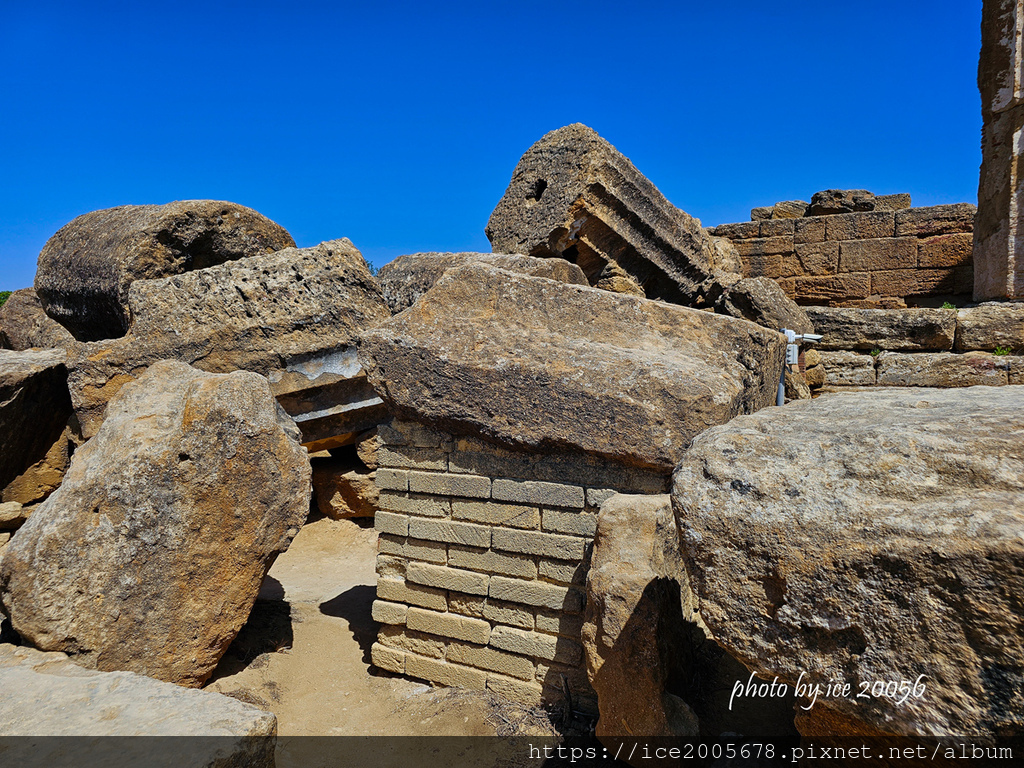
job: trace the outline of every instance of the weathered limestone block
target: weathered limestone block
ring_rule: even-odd
[[[796,244],[807,243],[820,243],[825,241],[827,217],[821,216],[810,216],[805,218],[799,219],[794,222],[794,240]]]
[[[853,240],[840,242],[839,272],[856,272],[888,270],[917,269],[918,247],[917,239],[912,237],[896,238],[888,238]]]
[[[713,236],[711,240],[712,244],[712,268],[721,273],[741,273],[743,268],[742,261],[739,251],[732,241],[727,238]]]
[[[877,357],[877,383],[881,386],[909,386],[946,388],[951,387],[966,387],[978,385],[1001,386],[1008,383],[1008,364],[1006,358],[983,352],[969,352],[964,354],[944,353],[916,353],[912,354],[884,352]]]
[[[903,210],[911,208],[911,195],[908,193],[897,193],[888,195],[875,195],[875,211],[891,211]]]
[[[982,350],[993,351],[1000,346],[1024,354],[1024,303],[1004,303],[995,302],[957,310],[957,350]]]
[[[824,384],[828,386],[872,386],[876,384],[875,358],[871,355],[844,351],[822,351],[821,356],[821,366],[824,370]]]
[[[760,225],[759,221],[750,221],[752,222],[729,223],[720,225],[707,230],[709,235],[726,238],[733,241],[740,240],[751,239],[759,237]]]
[[[126,338],[84,345],[70,367],[69,383],[76,414],[84,437],[92,436],[102,422],[107,401],[123,386],[159,359],[175,359],[216,374],[245,369],[269,377],[276,397],[302,430],[302,441],[314,451],[343,444],[376,425],[385,415],[383,406],[366,382],[356,359],[355,340],[361,331],[391,316],[388,307],[362,256],[349,240],[342,239],[303,249],[287,249],[158,280],[138,280],[128,291],[133,324]]]
[[[780,334],[741,320],[624,295],[506,272],[483,265],[468,265],[446,273],[413,307],[362,335],[359,355],[373,386],[395,414],[458,434],[477,433],[497,441],[537,449],[573,448],[635,465],[665,470],[673,466],[688,440],[708,426],[774,403],[785,342]]]
[[[337,458],[325,459],[316,458],[311,460],[313,488],[318,508],[322,514],[333,519],[340,519],[360,517],[373,517],[377,509],[379,501],[379,491],[375,483],[374,472],[366,469],[358,460],[349,460]]]
[[[871,293],[871,277],[869,272],[861,273],[847,273],[831,276],[796,278],[795,285],[796,299],[799,304],[810,305],[827,305],[832,302],[867,298]]]
[[[959,267],[940,269],[899,269],[871,272],[871,293],[883,296],[901,297],[964,293],[969,286],[970,268]]]
[[[835,241],[842,241],[864,239],[893,238],[895,229],[895,214],[891,211],[866,211],[857,213],[829,216],[825,220],[826,240]]]
[[[699,724],[691,707],[667,689],[673,667],[680,663],[681,652],[672,646],[685,643],[683,619],[694,621],[692,596],[679,547],[679,535],[668,495],[642,496],[615,494],[602,504],[598,516],[591,567],[587,578],[587,603],[582,635],[589,679],[598,696],[599,718],[596,727],[597,738],[614,753],[619,743],[638,736],[691,741],[699,736]]]
[[[29,519],[6,548],[0,566],[0,602],[18,633],[37,648],[67,652],[80,664],[108,671],[126,670],[191,687],[201,686],[248,617],[265,574],[276,555],[285,550],[307,516],[310,496],[310,464],[294,424],[275,402],[266,379],[246,371],[212,376],[176,362],[160,361],[136,382],[125,386],[111,402],[107,419],[95,436],[76,451],[64,482]]]
[[[64,430],[71,415],[71,404],[68,393],[66,353],[60,350],[14,352],[0,349],[0,489],[5,488],[34,464],[43,459]]]
[[[377,278],[392,314],[396,314],[410,306],[424,293],[449,269],[469,263],[480,262],[511,271],[583,285],[589,284],[579,267],[562,259],[543,259],[517,254],[481,253],[439,253],[433,252],[400,256],[380,269]]]
[[[953,233],[972,232],[976,207],[969,203],[951,204],[917,208],[895,212],[895,236],[899,237],[913,235],[921,237]]]
[[[251,209],[227,201],[191,200],[159,205],[124,206],[86,213],[61,228],[45,245],[38,260],[35,288],[48,314],[83,342],[124,336],[132,316],[128,306],[128,289],[134,280],[159,278],[295,246],[294,240],[283,228]]]
[[[0,530],[10,531],[21,527],[28,518],[33,508],[27,508],[18,502],[2,502],[0,505]]]
[[[67,348],[77,343],[69,331],[46,314],[34,289],[27,288],[14,291],[0,309],[0,347],[20,351],[32,348]]]
[[[956,390],[882,390],[836,394],[739,418],[697,436],[674,475],[673,505],[681,527],[684,553],[701,616],[721,645],[765,679],[795,684],[803,672],[804,682],[924,680],[926,695],[909,697],[901,707],[885,696],[819,698],[816,704],[855,721],[881,742],[891,735],[927,742],[962,740],[1019,747],[1024,737],[1024,699],[1016,694],[1024,683],[1024,609],[1019,598],[1024,586],[1024,453],[1024,387],[976,388]]]
[[[1007,364],[1009,369],[1008,374],[1009,379],[1008,383],[1011,385],[1024,385],[1024,356],[1013,356],[1007,358]]]
[[[594,287],[616,293],[622,293],[642,297],[646,297],[643,288],[623,268],[613,261],[608,261],[594,282]]]
[[[957,311],[938,309],[870,309],[807,307],[806,312],[817,333],[823,336],[817,347],[822,350],[844,350],[937,351],[952,350],[957,328]]]
[[[840,244],[836,242],[817,242],[813,243],[796,243],[795,252],[801,268],[800,275],[823,275],[836,274],[838,269],[840,254]]]
[[[77,445],[68,427],[59,437],[40,460],[34,463],[5,487],[0,490],[0,502],[16,502],[26,505],[42,502],[55,490],[59,487],[70,465],[71,456]]]
[[[941,268],[965,266],[971,266],[973,262],[973,234],[967,233],[942,235],[921,239],[918,243],[918,267],[923,268]]]
[[[252,706],[214,692],[191,690],[129,672],[101,672],[78,667],[63,653],[44,653],[31,648],[0,644],[0,685],[5,693],[0,699],[0,737],[42,737],[33,739],[5,738],[4,761],[10,765],[144,765],[165,768],[188,765],[198,768],[229,766],[273,767],[277,730],[276,716]],[[94,738],[98,737],[191,737],[171,739]]]
[[[832,215],[875,210],[875,195],[867,190],[845,190],[831,189],[817,192],[813,195],[806,212],[807,216]]]
[[[739,318],[743,318],[759,324],[779,330],[786,328],[802,333],[814,332],[814,328],[805,311],[788,299],[782,289],[775,281],[765,277],[752,277],[742,279],[725,287],[721,295],[715,302],[715,307],[724,314]]]

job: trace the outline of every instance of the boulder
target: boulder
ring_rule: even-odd
[[[809,216],[830,215],[875,210],[875,195],[867,190],[843,190],[831,189],[817,192],[813,195],[804,215]]]
[[[743,318],[775,330],[787,328],[801,334],[813,332],[814,328],[805,310],[789,299],[776,281],[765,277],[744,278],[725,286],[715,301],[715,309],[726,315]]]
[[[1024,386],[951,390],[876,390],[831,395],[738,418],[697,436],[674,474],[672,498],[699,612],[719,644],[761,677],[789,685],[850,683],[848,695],[819,695],[813,706],[856,722],[880,742],[898,736],[929,744],[952,739],[1020,747],[1024,738],[1024,699],[1018,693],[1024,683],[1024,608],[1019,598],[1024,586]]]
[[[957,330],[957,314],[956,310],[915,308],[907,309],[869,309],[822,307],[805,307],[806,312],[817,333],[823,336],[818,346],[824,350],[942,351],[952,349]]]
[[[503,269],[587,286],[587,281],[579,267],[562,259],[541,259],[518,254],[480,253],[438,253],[434,252],[400,256],[380,269],[377,278],[392,314],[396,314],[412,305],[422,294],[426,293],[448,269],[470,263],[485,263]]]
[[[354,440],[358,434],[376,425],[385,414],[381,403],[368,386],[356,360],[355,342],[359,332],[391,316],[387,305],[362,256],[347,238],[304,249],[287,249],[158,280],[138,280],[128,289],[133,321],[129,334],[122,339],[85,344],[71,365],[69,385],[81,433],[89,438],[102,422],[106,404],[124,383],[137,377],[158,359],[175,359],[216,374],[246,369],[267,376],[280,403],[301,427],[304,442],[315,451]]]
[[[359,357],[374,388],[395,414],[458,434],[481,434],[496,441],[536,449],[574,449],[665,472],[674,466],[688,442],[707,427],[774,403],[784,354],[784,336],[738,319],[630,296],[512,273],[477,263],[449,271],[410,309],[362,335]]]
[[[0,502],[16,502],[27,505],[38,503],[46,499],[61,483],[70,465],[71,456],[77,445],[68,427],[41,459],[32,465],[0,491]]]
[[[127,303],[129,286],[136,280],[161,278],[294,246],[294,240],[283,228],[251,209],[225,201],[191,200],[159,205],[122,206],[83,214],[60,229],[43,247],[38,260],[35,289],[47,314],[83,342],[124,336],[132,316]]]
[[[43,653],[27,647],[0,645],[0,732],[4,740],[4,760],[7,765],[150,766],[157,768],[225,768],[230,765],[273,768],[277,726],[275,715],[215,692],[190,690],[129,672],[102,672],[80,668],[63,653]],[[191,737],[187,738],[126,738],[139,737]]]
[[[612,292],[645,297],[644,291],[632,277],[614,261],[609,261],[599,275],[594,284],[595,288]]]
[[[957,333],[956,346],[957,350],[981,350],[992,351],[1000,347],[1012,350],[1018,353],[1024,352],[1024,303],[992,302],[969,308],[961,309],[956,312]]]
[[[71,415],[71,404],[68,393],[66,352],[58,350],[17,352],[0,349],[0,489],[4,488],[37,462],[43,459],[64,430]]]
[[[265,574],[276,555],[285,550],[305,519],[310,502],[310,467],[296,427],[275,402],[266,378],[247,372],[211,376],[178,362],[160,361],[112,399],[106,421],[94,437],[77,450],[63,484],[32,515],[7,546],[0,567],[0,604],[23,639],[39,649],[66,652],[82,665],[107,671],[126,670],[191,687],[201,686],[248,617]]]
[[[26,509],[21,503],[15,502],[4,502],[0,504],[0,530],[10,530],[19,528],[28,518],[31,508]]]
[[[0,347],[20,351],[32,348],[67,348],[74,345],[76,341],[69,331],[46,314],[34,289],[27,288],[15,291],[0,308]]]
[[[375,483],[375,472],[366,469],[359,461],[333,457],[312,459],[312,479],[314,493],[318,508],[322,514],[333,519],[341,519],[361,517],[374,517],[379,503],[379,492]]]

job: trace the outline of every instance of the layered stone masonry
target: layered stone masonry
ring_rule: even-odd
[[[373,664],[382,669],[438,684],[484,690],[530,706],[569,706],[575,710],[596,713],[596,697],[588,681],[580,637],[585,603],[585,585],[599,505],[614,492],[657,494],[667,491],[668,477],[580,454],[513,451],[472,437],[456,437],[414,422],[397,420],[381,427],[376,481],[380,490],[380,509],[374,518],[379,537],[377,598],[372,615],[382,626],[371,652]]]
[[[777,281],[789,297],[800,304],[830,306],[867,303],[869,299],[970,295],[973,289],[973,234],[974,206],[964,203],[902,210],[880,210],[787,219],[766,219],[711,227],[710,234],[730,239],[740,253],[744,277],[768,277]]]
[[[896,386],[957,387],[977,385],[999,386],[1024,384],[1024,303],[987,303],[964,309],[900,309],[808,308],[808,315],[822,339],[812,354],[823,369],[822,383],[826,386]]]

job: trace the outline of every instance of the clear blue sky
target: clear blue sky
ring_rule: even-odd
[[[418,250],[490,250],[483,229],[521,154],[546,132],[575,121],[587,123],[619,148],[677,205],[709,225],[749,219],[749,209],[832,187],[912,193],[915,206],[976,200],[981,122],[976,80],[981,0],[862,0],[844,3],[688,2],[400,2],[98,3],[0,0],[0,290],[31,285],[38,251],[53,232],[79,214],[110,206],[199,198],[231,200],[254,208],[289,229],[300,247],[347,235],[376,265]]]

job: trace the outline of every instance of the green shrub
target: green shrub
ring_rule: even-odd
[[[1007,356],[1011,354],[1012,350],[1010,347],[1001,347],[997,346],[994,351],[994,354],[998,356]]]
[[[955,305],[950,302],[946,301],[942,304],[941,308],[944,309],[956,309]]]
[[[874,357],[876,357],[881,354],[881,349],[876,347],[870,351],[870,355]]]
[[[0,306],[2,306],[10,296],[13,293],[10,291],[0,291]]]

